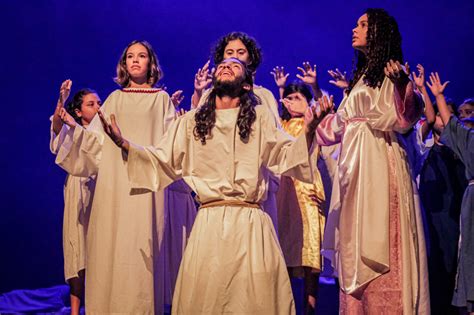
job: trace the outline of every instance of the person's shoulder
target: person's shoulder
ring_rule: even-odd
[[[122,94],[122,89],[116,89],[114,90],[109,94],[107,98],[111,98],[116,97],[121,94]]]
[[[270,117],[273,119],[273,114],[267,106],[261,106],[261,104],[260,104],[256,106],[255,107],[255,112],[256,110],[257,117],[261,117],[265,119],[269,119],[267,118]]]
[[[180,123],[184,123],[188,124],[190,123],[192,124],[195,120],[195,115],[197,111],[197,109],[191,109],[184,114],[182,115],[177,117],[176,120],[180,121]]]
[[[260,97],[270,97],[274,98],[274,96],[272,92],[268,89],[262,86],[256,85],[254,85],[253,90],[254,94]]]

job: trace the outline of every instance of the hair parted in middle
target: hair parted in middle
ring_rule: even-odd
[[[396,20],[383,9],[374,8],[370,8],[365,11],[368,17],[367,46],[367,53],[356,50],[354,60],[353,73],[346,93],[349,93],[362,76],[364,76],[364,82],[368,87],[377,88],[381,86],[385,77],[384,68],[389,60],[397,61],[403,64],[403,57],[401,45],[402,40]]]
[[[238,93],[239,101],[239,111],[236,124],[238,128],[241,141],[245,143],[248,141],[251,131],[252,125],[256,119],[255,105],[261,104],[260,98],[253,93],[253,77],[251,69],[244,63],[234,58],[229,58],[240,63],[244,69],[244,74],[242,78],[236,78],[236,80],[241,79]],[[205,145],[207,139],[212,137],[212,130],[216,121],[216,100],[218,93],[215,87],[217,85],[213,83],[213,87],[205,102],[195,113],[195,126],[193,131],[195,139],[201,141],[202,145]],[[249,90],[242,88],[246,85],[250,86]],[[214,82],[215,80],[215,74],[214,75]]]
[[[146,41],[142,40],[134,40],[126,46],[118,62],[116,70],[117,75],[113,80],[123,88],[129,87],[130,83],[130,75],[127,70],[126,63],[126,58],[128,50],[131,46],[136,44],[140,44],[146,48],[148,54],[149,60],[147,78],[147,83],[154,87],[161,80],[163,76],[163,72],[160,66],[159,61],[155,52],[151,44]]]
[[[256,71],[262,60],[262,54],[261,49],[257,42],[254,38],[243,32],[232,32],[220,38],[215,45],[212,51],[212,58],[215,65],[220,64],[224,59],[225,48],[230,41],[236,40],[240,40],[245,46],[248,52],[249,56],[249,62],[248,67],[253,74]]]

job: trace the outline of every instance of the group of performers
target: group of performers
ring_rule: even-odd
[[[283,67],[276,67],[272,73],[279,91],[280,107],[271,91],[254,83],[255,75],[261,62],[261,51],[255,39],[242,32],[233,32],[219,39],[212,53],[213,69],[209,60],[196,74],[190,112],[176,110],[183,97],[180,91],[170,96],[157,86],[163,74],[156,53],[147,41],[132,41],[124,50],[118,62],[116,82],[121,88],[109,95],[103,105],[97,93],[89,89],[79,90],[68,103],[72,82],[67,79],[62,85],[51,128],[51,150],[56,156],[56,163],[69,173],[66,181],[63,237],[65,277],[71,288],[71,311],[76,315],[84,299],[87,314],[162,314],[164,304],[169,304],[173,314],[296,314],[290,277],[304,277],[304,306],[306,314],[315,314],[319,275],[323,269],[322,254],[330,259],[340,286],[340,313],[345,314],[430,314],[430,292],[425,235],[416,179],[423,169],[417,166],[426,149],[430,132],[438,135],[438,143],[450,148],[464,165],[468,184],[459,210],[461,229],[459,248],[452,251],[456,258],[450,291],[453,305],[474,313],[473,168],[473,150],[474,102],[464,104],[463,117],[452,116],[443,93],[447,83],[442,83],[437,73],[431,75],[428,87],[436,98],[438,116],[426,90],[423,66],[412,74],[403,59],[400,35],[396,21],[383,9],[368,9],[358,20],[353,31],[352,46],[355,50],[355,66],[351,79],[338,70],[330,72],[332,83],[344,91],[344,98],[335,112],[332,98],[319,87],[315,66],[306,62],[298,69],[300,82],[287,84],[288,75]],[[427,117],[419,123],[423,111]]]

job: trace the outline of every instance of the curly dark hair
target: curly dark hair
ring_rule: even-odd
[[[215,65],[220,64],[224,59],[225,49],[229,42],[235,40],[240,40],[244,44],[248,51],[250,60],[248,66],[252,73],[256,71],[262,60],[262,54],[261,49],[257,42],[254,38],[243,32],[232,32],[224,36],[219,39],[212,50],[212,58]]]
[[[403,64],[403,55],[401,45],[402,40],[396,20],[383,9],[368,8],[365,13],[368,17],[367,46],[367,53],[356,50],[353,65],[352,79],[350,81],[346,93],[349,93],[362,76],[364,76],[364,83],[368,86],[374,88],[381,86],[385,77],[384,68],[389,60],[398,61]]]
[[[247,143],[251,132],[252,126],[256,118],[255,106],[261,103],[260,99],[253,92],[253,82],[252,73],[249,67],[239,61],[244,66],[244,76],[240,82],[240,86],[247,84],[250,86],[250,90],[240,89],[237,96],[239,97],[240,101],[239,107],[240,107],[236,124],[238,128],[241,141]],[[212,130],[216,121],[216,97],[220,94],[216,86],[216,82],[212,85],[214,86],[206,100],[206,101],[197,111],[195,115],[195,120],[196,124],[193,131],[196,140],[200,140],[203,145],[206,145],[206,140],[212,136]]]
[[[285,87],[282,97],[284,98],[291,94],[296,93],[301,93],[306,99],[309,105],[313,97],[313,96],[310,89],[309,90],[308,86],[300,82],[296,82],[290,84]],[[291,114],[290,114],[285,106],[282,106],[281,116],[282,120],[287,121],[291,119]]]
[[[97,92],[91,89],[87,88],[84,88],[75,93],[72,99],[66,104],[65,108],[68,113],[73,117],[78,124],[82,125],[81,120],[81,118],[77,116],[76,109],[81,110],[84,97],[87,95],[92,94],[97,94]]]

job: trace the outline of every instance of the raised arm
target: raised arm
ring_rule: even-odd
[[[280,99],[283,99],[283,95],[289,73],[285,73],[284,67],[281,67],[278,66],[274,67],[272,72],[269,73],[271,73],[278,88],[279,94]]]
[[[143,189],[151,191],[156,191],[161,190],[182,176],[182,169],[185,153],[186,134],[187,128],[185,123],[186,117],[179,117],[172,123],[167,132],[156,147],[145,147],[131,143],[124,138],[117,123],[115,115],[111,114],[109,123],[103,113],[99,111],[99,116],[105,132],[116,145],[123,150],[123,158],[127,161],[128,177],[133,189]]]
[[[421,128],[422,140],[425,141],[435,122],[436,116],[432,102],[426,88],[425,83],[425,72],[424,68],[421,64],[417,64],[418,75],[414,72],[412,73],[413,79],[417,89],[423,96],[424,101],[425,105],[425,110],[426,122],[422,124]]]
[[[430,79],[431,85],[428,81],[427,84],[430,89],[432,93],[435,97],[442,120],[444,125],[446,126],[450,120],[451,114],[448,108],[444,95],[444,91],[449,82],[449,81],[442,83],[439,76],[437,72],[430,74]]]
[[[316,130],[318,126],[328,114],[334,110],[333,96],[331,95],[329,99],[325,96],[319,98],[318,102],[319,106],[313,106],[308,108],[305,114],[305,131],[308,148],[310,150],[314,142],[315,134]]]
[[[60,133],[63,123],[60,116],[61,109],[64,109],[64,105],[70,94],[71,89],[72,85],[72,81],[68,79],[63,82],[60,88],[59,98],[54,112],[52,120],[53,130],[56,135]]]
[[[303,67],[297,67],[297,69],[302,73],[295,76],[298,78],[304,83],[310,86],[312,90],[313,94],[314,100],[318,100],[319,98],[323,97],[323,94],[320,88],[318,82],[317,77],[316,64],[312,67],[310,63],[308,62],[303,62]]]
[[[214,74],[215,69],[209,69],[210,61],[209,59],[202,68],[199,68],[195,76],[194,85],[194,92],[191,99],[191,108],[197,108],[198,106],[204,90],[209,87],[212,82],[213,72]]]

